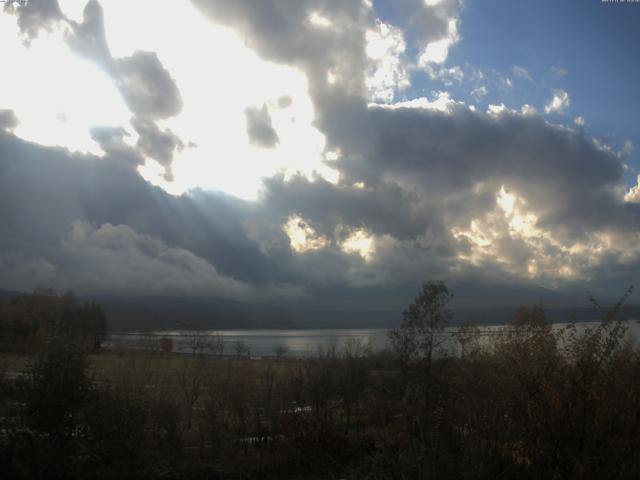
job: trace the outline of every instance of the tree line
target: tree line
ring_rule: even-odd
[[[101,307],[93,302],[81,302],[71,291],[60,295],[53,290],[38,288],[32,294],[17,296],[5,302],[0,302],[0,349],[4,351],[35,351],[42,347],[43,343],[56,336],[74,337],[85,342],[87,347],[93,349],[99,349],[107,334],[108,330],[106,317]]]

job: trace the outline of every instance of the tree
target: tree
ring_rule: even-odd
[[[423,283],[413,303],[404,310],[401,326],[390,331],[389,336],[393,350],[406,362],[424,360],[428,368],[431,364],[434,351],[442,342],[442,332],[452,317],[452,313],[447,306],[453,297],[444,283],[440,281],[431,281]]]
[[[277,345],[279,346],[275,347],[274,352],[279,359],[286,355],[288,351],[288,349],[286,345]]]
[[[206,332],[198,331],[193,331],[188,335],[187,340],[189,347],[191,350],[193,355],[205,353],[204,352],[208,347],[208,340]]]
[[[28,374],[26,388],[26,413],[37,429],[50,435],[54,440],[64,443],[71,438],[72,432],[77,423],[77,416],[79,409],[85,405],[94,386],[90,370],[89,360],[85,351],[76,339],[62,336],[54,336],[38,354],[31,369]]]
[[[238,340],[234,342],[233,347],[237,357],[240,357],[245,354],[250,355],[250,351],[243,340]]]

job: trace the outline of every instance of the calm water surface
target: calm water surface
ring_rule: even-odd
[[[146,334],[138,333],[115,333],[110,336],[106,346],[114,347],[153,348],[159,346],[159,338],[168,337],[173,340],[173,351],[179,353],[192,353],[191,343],[194,335],[202,336],[206,339],[213,341],[218,337],[225,342],[224,355],[231,355],[235,354],[235,347],[240,341],[246,347],[249,355],[256,357],[276,355],[279,348],[283,348],[287,356],[301,357],[315,355],[320,349],[335,348],[339,351],[351,342],[358,342],[363,345],[369,345],[375,352],[389,347],[388,329],[318,329],[314,330],[236,330],[204,331],[172,330],[151,332]],[[481,326],[479,330],[482,343],[488,343],[503,331],[504,326]],[[453,354],[460,348],[456,341],[458,334],[458,327],[452,327],[445,330],[447,349]],[[640,338],[640,323],[635,320],[630,320],[628,335],[634,338]],[[596,326],[597,322],[577,323],[577,330]],[[562,328],[567,324],[557,323],[554,328]]]

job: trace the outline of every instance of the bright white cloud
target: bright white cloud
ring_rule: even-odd
[[[475,101],[479,101],[483,98],[488,94],[488,90],[486,86],[482,85],[473,89],[470,94],[477,100]]]
[[[447,36],[443,38],[428,43],[418,59],[418,65],[424,68],[431,63],[440,64],[445,62],[448,56],[449,50],[451,46],[458,42],[460,38],[458,31],[457,20],[453,18],[449,20],[448,27]]]
[[[317,12],[312,12],[309,17],[309,22],[314,25],[320,27],[329,27],[333,25],[333,24],[330,19],[321,15]]]
[[[502,114],[511,111],[502,103],[500,104],[489,104],[486,113],[489,115],[494,116],[498,116]]]
[[[555,113],[562,114],[570,105],[570,98],[567,92],[563,90],[554,90],[552,99],[545,105],[545,113],[548,114]]]
[[[410,87],[409,74],[402,59],[406,47],[401,29],[378,21],[375,30],[369,30],[366,34],[366,53],[372,64],[365,79],[365,84],[371,98],[374,102],[379,100],[389,102],[393,100],[396,91]]]
[[[637,180],[637,184],[633,187],[626,193],[624,197],[625,201],[630,202],[640,202],[640,175],[638,175]]]
[[[503,185],[497,195],[497,202],[499,206],[500,206],[507,216],[512,215],[516,198],[514,194],[508,193],[505,189]]]
[[[410,100],[388,104],[370,103],[368,108],[383,108],[388,109],[413,108],[438,111],[446,113],[450,113],[452,109],[455,105],[464,105],[463,102],[456,101],[451,98],[449,93],[444,91],[434,92],[435,99],[431,100],[425,97],[420,97]]]

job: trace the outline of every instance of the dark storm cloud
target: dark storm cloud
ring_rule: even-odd
[[[286,284],[286,275],[276,263],[262,255],[257,244],[246,236],[244,222],[257,214],[250,204],[222,194],[195,193],[191,196],[174,197],[146,182],[118,156],[120,145],[120,132],[106,130],[95,133],[108,150],[107,157],[102,159],[88,155],[71,154],[65,149],[43,147],[20,140],[10,134],[0,134],[0,215],[3,233],[0,242],[3,287],[7,288],[12,278],[19,279],[21,289],[30,277],[33,288],[45,277],[65,288],[124,293],[152,293],[156,287],[155,293],[170,294],[168,280],[176,281],[174,293],[206,294],[192,280],[199,278],[211,294],[251,300],[303,295],[303,289]]]
[[[246,109],[245,112],[247,123],[247,132],[250,143],[262,147],[269,148],[273,148],[279,141],[277,133],[273,127],[269,113],[266,104],[260,109],[255,107]]]
[[[393,184],[378,185],[377,189],[369,188],[365,189],[346,185],[334,185],[322,179],[311,180],[298,176],[286,181],[280,176],[265,181],[266,194],[263,200],[271,210],[287,215],[299,214],[312,223],[315,229],[328,236],[340,225],[352,228],[364,227],[377,234],[390,234],[399,239],[415,238],[430,228],[435,228],[434,221],[437,217],[430,205],[424,203],[420,197]]]
[[[502,184],[524,196],[532,210],[540,216],[541,225],[555,228],[573,227],[575,235],[585,230],[637,224],[638,218],[636,210],[624,205],[618,191],[623,171],[621,160],[612,152],[601,148],[578,132],[549,124],[539,117],[505,113],[496,117],[474,112],[465,107],[459,107],[448,113],[418,109],[369,109],[360,113],[363,121],[351,124],[350,135],[359,139],[357,144],[348,141],[349,135],[344,135],[341,144],[345,158],[336,164],[347,179],[360,180],[373,184],[392,179],[429,197],[447,197],[450,193],[472,189],[475,185],[488,182],[498,190]]]
[[[360,256],[343,253],[334,243],[325,250],[294,254],[282,227],[293,210],[282,201],[246,202],[224,194],[196,191],[187,196],[175,197],[147,183],[123,160],[121,131],[103,129],[94,133],[108,152],[105,158],[70,153],[64,149],[42,147],[3,133],[0,139],[0,216],[5,234],[0,239],[2,274],[0,279],[5,287],[30,288],[40,283],[86,291],[90,289],[120,293],[168,293],[167,278],[179,281],[173,293],[204,293],[189,280],[189,271],[212,288],[211,294],[219,293],[241,299],[245,288],[236,289],[234,281],[251,286],[246,294],[247,298],[278,298],[302,295],[304,288],[333,285],[369,285],[389,280],[377,271],[369,271]],[[356,221],[356,212],[341,221]],[[229,286],[220,279],[234,279]],[[260,297],[255,289],[265,290]]]

